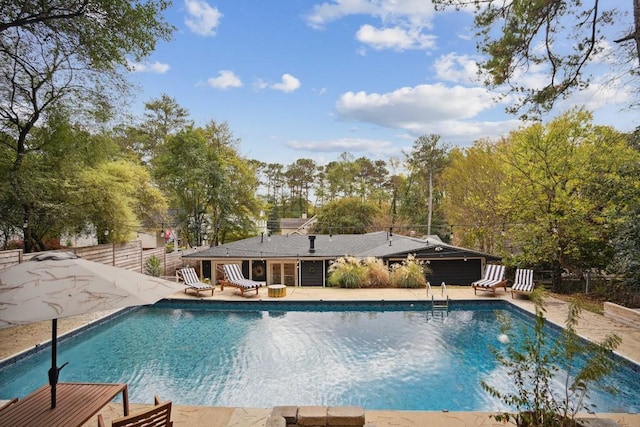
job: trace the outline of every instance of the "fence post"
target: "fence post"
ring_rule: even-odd
[[[587,294],[589,293],[590,277],[590,271],[588,271],[586,272],[585,289],[585,294]]]

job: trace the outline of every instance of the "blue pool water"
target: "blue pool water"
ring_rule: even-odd
[[[60,343],[58,362],[70,362],[61,372],[61,381],[104,382],[127,382],[132,402],[150,402],[155,393],[178,404],[226,406],[270,407],[278,405],[359,405],[369,409],[412,410],[489,411],[507,408],[480,388],[481,380],[507,388],[510,382],[488,348],[500,346],[496,308],[512,319],[516,328],[526,328],[533,323],[529,317],[503,304],[461,304],[451,309],[445,320],[431,318],[429,310],[419,303],[360,304],[356,306],[334,305],[292,305],[260,303],[236,304],[163,303],[151,307],[138,309]],[[47,349],[0,370],[0,400],[25,395],[46,383],[51,354]],[[640,408],[640,372],[631,364],[623,364],[607,382],[620,391],[615,397],[600,389],[592,390],[591,399],[598,412],[638,412]]]

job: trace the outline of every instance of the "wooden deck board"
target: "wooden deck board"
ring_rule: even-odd
[[[51,397],[49,385],[44,386],[0,412],[0,424],[4,427],[37,426],[56,426],[67,427],[80,426],[87,422],[105,406],[122,392],[124,415],[128,415],[128,392],[126,384],[74,383],[58,383],[57,388],[57,407],[51,410]]]

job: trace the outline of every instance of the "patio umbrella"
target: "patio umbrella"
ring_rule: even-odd
[[[22,325],[45,320],[52,320],[52,339],[51,343],[52,363],[48,373],[51,390],[51,407],[56,408],[56,387],[60,370],[67,364],[57,367],[57,319],[70,316],[105,310],[119,309],[134,306],[152,304],[167,296],[185,288],[183,284],[169,281],[120,268],[82,259],[73,253],[59,252],[46,252],[35,256],[30,260],[12,267],[0,270],[0,328]]]

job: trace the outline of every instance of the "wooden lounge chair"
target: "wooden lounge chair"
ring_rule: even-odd
[[[502,265],[492,264],[488,264],[485,269],[485,273],[483,278],[471,284],[474,289],[474,294],[477,294],[477,290],[490,291],[495,295],[496,289],[502,287],[506,291],[507,282],[504,278],[504,273],[505,267]]]
[[[162,404],[157,396],[154,397],[154,406],[148,410],[116,419],[113,420],[111,426],[114,427],[172,427],[174,423],[170,420],[171,414],[172,401],[168,401]],[[106,427],[104,420],[100,413],[98,416],[98,427]]]
[[[535,285],[533,279],[533,270],[529,269],[517,269],[514,282],[511,288],[512,299],[516,293],[521,294],[530,294],[533,292]]]
[[[203,291],[211,290],[211,294],[213,295],[215,287],[211,285],[200,282],[200,280],[194,268],[186,267],[188,268],[183,268],[176,271],[177,278],[179,282],[182,281],[190,287],[184,289],[186,294],[188,289],[196,292],[198,297],[200,297],[200,292]]]
[[[224,279],[219,282],[221,286],[221,290],[224,290],[224,286],[234,287],[240,290],[242,296],[245,292],[249,292],[255,290],[256,294],[258,294],[259,288],[263,286],[264,283],[246,279],[243,275],[238,264],[226,264],[223,265]]]

